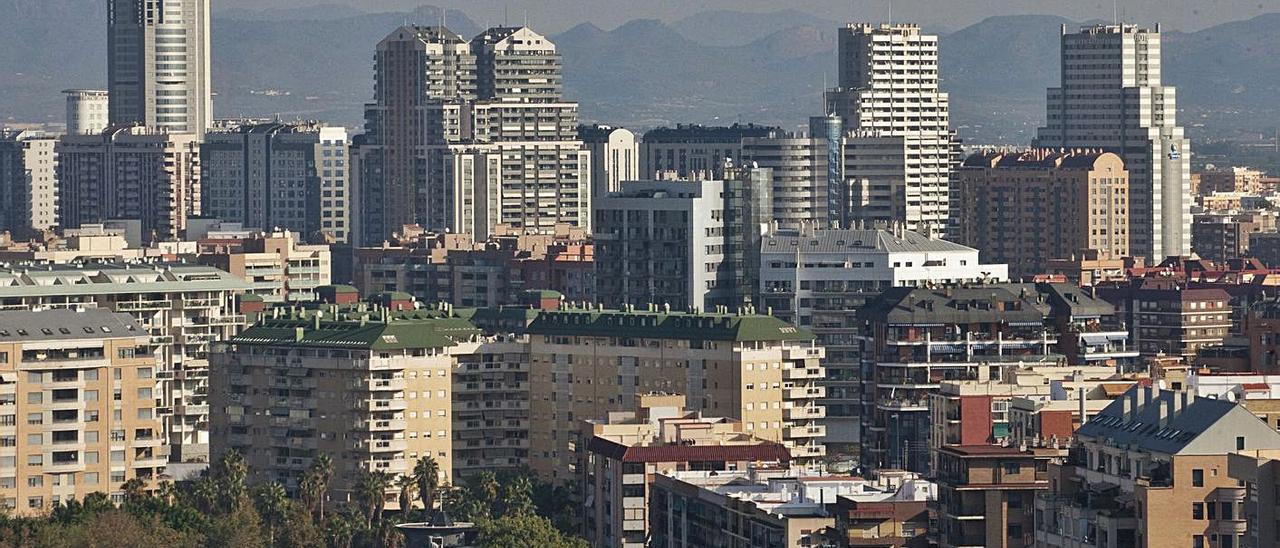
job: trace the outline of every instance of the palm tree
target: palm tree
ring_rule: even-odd
[[[217,482],[209,477],[204,477],[193,484],[191,493],[195,506],[202,512],[206,513],[211,513],[215,510],[218,499],[218,489]]]
[[[395,485],[399,490],[399,505],[402,517],[407,519],[412,511],[412,504],[414,496],[414,489],[416,485],[416,480],[413,476],[405,475],[400,475],[395,480]]]
[[[321,452],[312,462],[303,479],[306,484],[302,486],[309,503],[313,505],[312,510],[317,513],[317,521],[323,522],[327,491],[334,472],[331,457],[327,454]]]
[[[524,475],[517,475],[502,484],[502,507],[504,516],[526,516],[535,514],[534,504],[532,499],[533,485],[528,477]]]
[[[268,529],[268,546],[274,546],[274,535],[276,526],[285,518],[288,504],[287,496],[283,486],[278,483],[267,484],[256,489],[255,496],[258,512]]]
[[[500,485],[496,477],[492,472],[484,471],[473,477],[471,483],[471,494],[487,507],[492,507],[498,500]]]
[[[248,472],[244,457],[237,451],[233,449],[223,454],[213,469],[214,479],[218,481],[218,485],[223,504],[224,511],[230,512],[241,505],[246,497],[246,487],[245,482]]]
[[[141,501],[146,495],[146,483],[141,479],[136,477],[127,481],[121,486],[124,493],[126,502],[135,504]]]
[[[380,519],[385,503],[385,494],[390,482],[389,476],[386,472],[378,471],[370,471],[362,469],[356,483],[356,496],[365,512],[366,522],[366,529],[371,528],[373,523]]]
[[[413,477],[417,487],[419,496],[423,505],[425,513],[429,514],[433,508],[439,484],[439,466],[433,457],[427,455],[418,459],[413,470]]]

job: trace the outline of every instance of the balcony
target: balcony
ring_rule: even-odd
[[[404,431],[407,427],[407,422],[403,419],[370,419],[368,420],[356,421],[353,428],[358,431],[378,432],[387,431]]]
[[[820,347],[805,347],[796,346],[792,347],[784,347],[782,350],[782,359],[787,360],[817,359],[824,357],[824,349]]]
[[[403,399],[385,400],[379,400],[371,399],[361,402],[361,407],[369,411],[405,411],[407,408],[407,403]]]
[[[784,428],[784,434],[786,438],[794,439],[801,438],[811,438],[822,437],[826,435],[826,425],[815,425],[813,426],[795,426]]]
[[[118,301],[115,303],[116,311],[123,312],[155,311],[169,309],[171,306],[171,302],[167,300],[137,300],[133,301]]]
[[[393,391],[397,392],[405,390],[406,384],[405,379],[401,378],[394,378],[390,379],[365,379],[365,387],[371,391]]]
[[[821,398],[826,397],[826,391],[825,387],[819,386],[813,386],[811,387],[799,387],[787,388],[784,393],[785,399],[795,400]]]
[[[790,367],[783,370],[785,380],[814,379],[821,379],[825,377],[824,369],[820,367],[806,368]]]
[[[822,406],[797,406],[784,409],[784,418],[788,420],[800,420],[821,419],[826,417],[826,408]]]

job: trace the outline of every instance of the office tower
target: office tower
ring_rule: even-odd
[[[100,263],[91,265],[50,266],[14,265],[0,270],[0,304],[7,310],[33,310],[43,308],[100,308],[130,315],[150,338],[151,361],[155,362],[158,385],[155,398],[160,404],[158,412],[163,420],[162,439],[173,462],[208,461],[208,359],[211,343],[229,338],[245,325],[245,317],[236,312],[235,296],[249,288],[245,282],[215,268],[189,265],[142,265],[119,263]]]
[[[1175,89],[1161,84],[1161,32],[1130,25],[1101,25],[1085,26],[1078,33],[1068,34],[1063,25],[1061,43],[1061,85],[1047,91],[1047,124],[1039,130],[1034,146],[1053,148],[1097,147],[1121,155],[1130,177],[1129,206],[1129,252],[1153,260],[1190,254],[1191,217],[1190,144],[1176,122]]]
[[[588,440],[580,439],[582,420],[607,418],[609,411],[635,411],[635,395],[653,392],[684,394],[688,409],[742,421],[745,432],[766,440],[784,444],[796,466],[811,466],[826,453],[820,441],[826,430],[819,421],[825,415],[819,401],[824,389],[815,383],[824,376],[823,349],[815,345],[813,334],[772,317],[752,314],[667,312],[665,307],[650,306],[648,311],[623,311],[584,307],[540,312],[528,326],[530,375],[529,466],[539,477],[560,484],[577,480],[577,463],[583,459]]]
[[[66,133],[72,135],[101,133],[109,124],[108,114],[109,108],[109,93],[103,90],[70,89],[62,91],[66,96]]]
[[[0,457],[0,502],[9,511],[26,515],[46,515],[50,506],[82,499],[92,492],[110,493],[114,502],[123,502],[122,484],[135,478],[142,481],[145,489],[152,489],[165,473],[168,456],[163,436],[158,394],[156,357],[151,353],[148,333],[129,316],[102,309],[0,312],[0,358],[6,370],[0,383],[0,398],[6,411],[0,417],[5,455]]]
[[[152,129],[176,133],[201,134],[209,128],[213,119],[210,73],[210,0],[109,0],[107,6],[109,119],[111,124],[141,124]]]
[[[1119,155],[1095,150],[1057,151],[1041,149],[1023,152],[983,152],[968,157],[955,177],[955,238],[958,242],[981,249],[983,261],[1008,264],[1011,276],[1017,279],[1048,273],[1049,261],[1081,256],[1095,252],[1098,259],[1119,259],[1129,256],[1129,175]]]
[[[330,484],[330,501],[355,501],[360,471],[389,473],[391,478],[412,474],[417,459],[431,456],[439,467],[442,484],[452,482],[452,373],[458,364],[457,354],[467,354],[476,345],[465,341],[477,331],[467,321],[455,318],[409,318],[387,309],[334,311],[314,310],[305,315],[292,310],[289,317],[278,317],[278,308],[270,316],[241,333],[212,358],[212,459],[234,449],[244,456],[253,481],[278,482],[290,492],[298,492],[300,477],[318,454],[330,455],[335,473]],[[392,481],[387,494],[399,493]]]
[[[199,250],[198,261],[203,264],[216,267],[248,282],[250,287],[246,293],[260,297],[264,303],[284,303],[316,301],[318,296],[315,290],[332,282],[332,253],[328,244],[307,244],[300,241],[298,234],[286,230],[267,232],[243,231],[211,232],[198,242]]]
[[[310,123],[247,123],[208,133],[201,148],[203,215],[224,221],[238,223],[247,229],[264,230],[285,229],[309,236],[321,232],[336,242],[346,242],[348,236],[349,184],[347,156],[348,142],[345,128]]]
[[[826,94],[827,112],[841,119],[846,137],[844,167],[849,202],[847,226],[868,222],[903,222],[909,230],[927,233],[949,229],[949,183],[953,166],[959,162],[959,144],[949,126],[949,94],[939,91],[938,37],[922,33],[917,25],[856,23],[843,27],[839,33],[838,86]]]
[[[375,101],[366,106],[366,132],[354,157],[359,160],[357,218],[360,245],[376,245],[405,225],[418,224],[431,229],[471,233],[483,239],[498,225],[508,225],[528,233],[549,232],[559,222],[587,228],[590,221],[590,157],[577,136],[577,103],[565,102],[561,95],[561,62],[553,42],[524,27],[494,27],[468,41],[442,27],[404,27],[394,30],[377,47]]]
[[[829,454],[853,455],[862,437],[862,384],[861,366],[865,350],[855,332],[862,324],[856,313],[870,300],[892,287],[1008,281],[1006,265],[980,263],[979,250],[895,228],[891,230],[860,229],[787,231],[777,229],[765,235],[761,246],[758,307],[781,319],[813,331],[820,345],[826,349],[826,378],[820,384],[827,389],[821,402],[826,408],[826,443]]]
[[[152,241],[181,238],[188,216],[200,215],[200,182],[199,137],[193,134],[163,133],[136,126],[112,126],[101,134],[93,135],[64,136],[58,145],[59,215],[60,227],[74,228],[86,223],[99,223],[107,220],[128,219],[139,221],[145,240]]]
[[[633,132],[624,128],[599,125],[585,126],[579,126],[578,132],[592,158],[592,196],[597,197],[621,190],[622,181],[640,180],[639,161],[639,141]]]
[[[38,132],[25,131],[15,132],[0,131],[0,230],[6,230],[17,235],[25,235],[34,230],[50,229],[58,225],[58,199],[59,189],[57,169],[57,138]]]
[[[777,129],[764,136],[744,137],[741,142],[741,165],[770,169],[772,174],[772,219],[777,228],[796,229],[803,226],[814,227],[829,227],[827,173],[827,143],[821,134],[814,135],[803,132],[786,132]]]
[[[724,180],[637,181],[624,183],[623,191],[596,199],[594,227],[597,299],[608,306],[659,304],[681,309],[692,307],[709,310],[717,306],[736,308],[752,302],[757,286],[760,239],[770,220],[772,177],[768,169],[729,169]]]
[[[740,163],[743,139],[750,137],[766,137],[778,128],[764,126],[735,124],[731,126],[709,126],[678,124],[675,128],[661,127],[645,132],[640,147],[640,179],[649,180],[675,177],[682,178],[716,178],[724,176],[722,170],[728,161]]]

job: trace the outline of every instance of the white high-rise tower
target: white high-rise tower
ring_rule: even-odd
[[[847,223],[903,221],[908,229],[923,231],[943,230],[949,219],[949,180],[959,157],[959,146],[949,125],[949,96],[939,90],[938,37],[922,33],[916,24],[859,24],[846,25],[839,33],[839,86],[827,94],[827,110],[842,119],[845,133],[845,179],[850,202]]]
[[[212,118],[210,70],[210,21],[209,0],[108,0],[108,74],[110,123],[115,124],[141,123],[150,128],[171,133],[190,133],[201,135],[209,128]]]
[[[1047,125],[1039,129],[1036,146],[1062,148],[1097,147],[1118,153],[1124,160],[1130,176],[1129,205],[1129,247],[1132,254],[1158,260],[1171,255],[1189,255],[1191,221],[1190,144],[1176,120],[1175,89],[1161,84],[1160,32],[1131,25],[1093,25],[1071,35],[1062,27],[1061,66],[1061,86],[1047,90]]]

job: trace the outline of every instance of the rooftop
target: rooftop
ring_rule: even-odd
[[[10,265],[0,269],[0,298],[15,298],[36,296],[94,294],[153,293],[193,291],[243,291],[250,288],[245,281],[222,270],[208,266],[166,263],[145,263],[139,264],[111,262],[101,263],[50,265]]]
[[[583,336],[628,337],[664,339],[746,341],[813,341],[815,337],[812,332],[792,325],[772,316],[749,314],[731,314],[631,311],[568,308],[560,310],[541,312],[527,328],[530,334]]]
[[[1099,440],[1115,446],[1169,455],[1186,454],[1224,454],[1237,448],[1237,436],[1242,437],[1247,449],[1267,449],[1280,448],[1280,434],[1246,409],[1232,401],[1195,396],[1188,392],[1165,390],[1158,388],[1135,386],[1102,410],[1097,416],[1080,427],[1076,436]]]
[[[479,334],[479,330],[462,318],[429,318],[397,316],[391,313],[381,320],[353,319],[324,320],[315,318],[269,318],[261,321],[237,335],[229,342],[240,345],[289,346],[373,350],[428,349],[446,348]]]
[[[931,252],[964,251],[976,252],[976,249],[948,241],[930,238],[916,232],[903,231],[900,235],[888,230],[878,229],[832,229],[828,230],[816,230],[809,234],[803,234],[797,231],[778,231],[763,237],[762,244],[762,253],[816,253],[881,252]]]
[[[10,342],[72,340],[149,336],[130,315],[101,308],[80,309],[58,309],[39,311],[0,311],[0,342]]]

